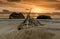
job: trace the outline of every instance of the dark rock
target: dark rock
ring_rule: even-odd
[[[18,13],[14,12],[9,16],[9,19],[24,19],[25,18],[23,14],[22,13]]]
[[[39,19],[53,19],[49,16],[45,15],[40,15],[36,18]]]

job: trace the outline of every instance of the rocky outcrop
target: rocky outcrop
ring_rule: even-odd
[[[45,15],[40,15],[36,18],[39,19],[53,19],[49,16]]]
[[[21,13],[12,12],[14,13],[10,14],[9,19],[24,19],[25,18],[23,14]]]

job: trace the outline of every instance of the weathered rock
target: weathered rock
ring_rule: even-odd
[[[25,18],[23,14],[22,13],[18,13],[14,12],[9,16],[9,19],[24,19]]]
[[[49,16],[45,15],[40,15],[36,18],[39,19],[53,19]]]

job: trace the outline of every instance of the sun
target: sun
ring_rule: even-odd
[[[32,12],[36,13],[40,13],[41,11],[41,9],[37,7],[33,8],[32,7]]]

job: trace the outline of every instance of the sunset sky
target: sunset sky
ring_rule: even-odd
[[[0,11],[2,11],[4,9],[12,11],[21,12],[26,12],[30,11],[25,9],[29,9],[32,8],[31,12],[43,13],[50,12],[48,13],[53,12],[60,12],[60,0],[0,0]]]
[[[20,11],[18,12],[23,11],[25,12],[27,8],[28,9],[32,8],[32,12],[37,11],[38,12],[40,10],[40,12],[60,12],[60,0],[0,0],[0,11],[3,11],[1,10],[6,9],[12,11],[18,11],[16,12]],[[36,10],[37,8],[38,10]],[[39,9],[38,9],[38,8],[39,8]]]

